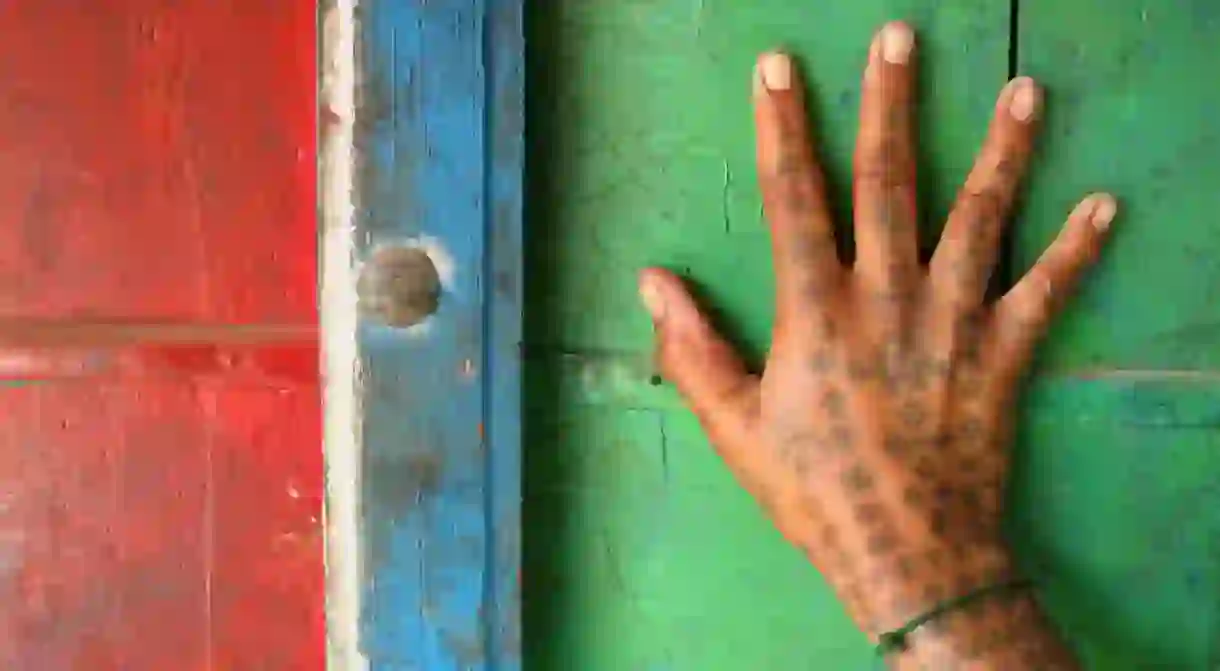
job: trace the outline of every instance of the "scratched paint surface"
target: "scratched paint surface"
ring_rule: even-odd
[[[362,151],[358,177],[357,255],[368,264],[378,250],[412,244],[428,250],[443,283],[436,312],[421,325],[394,329],[365,313],[360,322],[362,457],[361,529],[364,541],[361,648],[374,670],[520,669],[518,609],[519,504],[519,404],[522,91],[522,3],[518,0],[368,0],[361,5],[361,64],[356,146]]]
[[[909,15],[927,34],[925,84],[936,93],[923,99],[925,149],[940,170],[928,181],[930,211],[943,211],[971,158],[1007,69],[1008,8],[987,2],[758,2],[639,0],[612,3],[569,0],[534,10],[528,44],[531,50],[527,319],[526,508],[525,578],[527,658],[531,668],[556,670],[867,669],[873,665],[870,648],[800,553],[787,548],[725,471],[669,387],[650,385],[650,325],[636,304],[635,273],[640,266],[657,262],[688,272],[739,327],[737,335],[758,353],[767,339],[772,315],[769,251],[755,186],[749,92],[754,54],[781,43],[800,53],[815,77],[820,151],[830,159],[841,209],[854,133],[858,83],[868,38],[876,24],[893,15]]]
[[[110,0],[83,3],[18,0],[0,8],[0,302],[0,604],[0,668],[45,671],[161,671],[167,669],[321,669],[324,657],[320,428],[315,304],[314,3],[261,0]]]
[[[1220,141],[1214,122],[1220,99],[1201,63],[1209,62],[1220,27],[1220,6],[1208,2],[1156,3],[1079,0],[1069,3],[1022,3],[1019,54],[1020,68],[1044,80],[1051,90],[1046,142],[1013,249],[1016,269],[1025,267],[1050,238],[1074,196],[1101,185],[1120,194],[1124,211],[1108,254],[1042,355],[1042,380],[1027,404],[1014,519],[1030,563],[1045,582],[1053,613],[1073,632],[1097,669],[1220,668],[1220,440],[1218,356],[1220,225],[1215,215],[1220,199],[1213,185],[1220,170]]]
[[[930,222],[943,211],[981,139],[995,93],[1008,74],[1009,4],[970,1],[817,3],[641,0],[591,3],[572,0],[534,11],[531,24],[529,282],[527,287],[526,624],[531,669],[870,669],[870,651],[813,570],[779,538],[718,462],[668,386],[650,384],[649,325],[636,306],[634,272],[641,265],[658,262],[688,272],[754,353],[764,351],[772,320],[768,243],[760,226],[751,160],[749,73],[754,52],[782,43],[804,56],[814,80],[819,143],[843,208],[860,68],[869,32],[884,19],[907,16],[920,30],[923,41],[921,130]],[[1023,412],[1012,492],[1011,531],[1055,618],[1096,669],[1212,669],[1219,662],[1220,520],[1215,376],[1215,175],[1220,171],[1212,128],[1217,96],[1200,64],[1210,61],[1220,14],[1206,1],[1175,4],[1082,2],[1021,2],[1017,57],[1019,67],[1049,83],[1049,137],[1009,258],[1014,272],[1025,268],[1051,237],[1074,198],[1091,188],[1113,187],[1127,208],[1107,260],[1053,336]]]

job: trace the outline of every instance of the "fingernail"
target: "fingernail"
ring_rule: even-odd
[[[782,91],[790,89],[792,85],[792,72],[793,68],[791,59],[788,55],[778,52],[771,52],[761,56],[756,69],[756,86],[760,85],[770,91]]]
[[[879,37],[881,45],[881,53],[884,60],[892,64],[902,65],[908,62],[914,43],[914,34],[910,27],[904,23],[895,22],[886,25],[882,30]]]
[[[1039,105],[1040,92],[1035,82],[1030,77],[1018,77],[1007,85],[1008,89],[1005,93],[1008,101],[1007,105],[1010,115],[1015,119],[1021,122],[1031,121],[1037,113]]]
[[[646,275],[640,279],[639,294],[642,302],[654,321],[659,322],[664,318],[666,310],[666,305],[660,288],[656,278]]]
[[[1113,196],[1106,194],[1100,194],[1094,197],[1094,205],[1092,214],[1090,218],[1090,224],[1100,232],[1105,232],[1109,229],[1111,224],[1117,213],[1117,203]]]

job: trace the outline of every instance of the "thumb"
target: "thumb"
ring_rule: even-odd
[[[695,303],[681,280],[670,272],[656,268],[648,268],[641,272],[638,283],[641,300],[653,319],[656,341],[656,362],[662,375],[675,385],[687,404],[700,420],[713,442],[730,441],[733,435],[740,435],[750,423],[758,408],[759,386],[757,378],[747,373],[741,359],[730,345],[717,333]]]

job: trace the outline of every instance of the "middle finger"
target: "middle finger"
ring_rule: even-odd
[[[854,191],[857,252],[856,270],[869,289],[883,296],[903,296],[913,292],[918,261],[912,117],[914,32],[906,23],[892,22],[882,28],[873,41],[864,78],[855,162]]]

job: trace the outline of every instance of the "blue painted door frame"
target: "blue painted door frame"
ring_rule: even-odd
[[[360,376],[355,386],[359,417],[361,578],[359,647],[370,668],[378,670],[466,670],[511,671],[519,668],[521,246],[523,99],[523,0],[361,0],[356,6],[356,50],[354,266],[366,265],[377,250],[402,246],[426,250],[442,283],[436,312],[419,326],[398,329],[362,311],[356,329]]]

